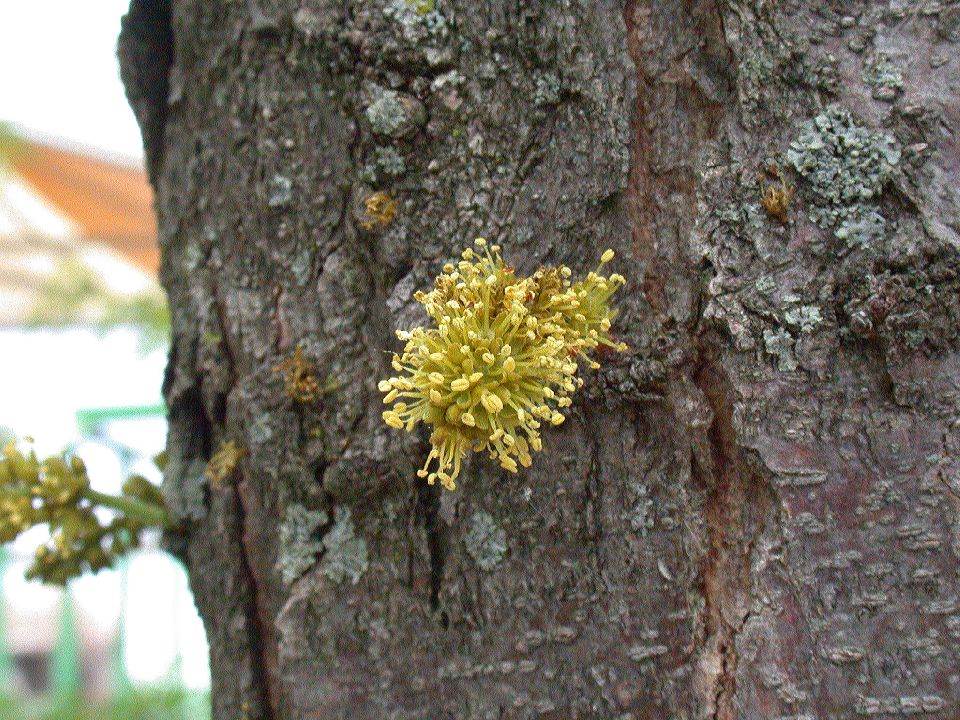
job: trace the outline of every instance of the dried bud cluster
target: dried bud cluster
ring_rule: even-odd
[[[292,355],[273,368],[273,373],[280,373],[284,374],[285,387],[288,397],[301,404],[307,404],[317,399],[323,391],[315,374],[315,367],[304,355],[302,348],[298,346]]]
[[[222,488],[224,482],[231,476],[241,460],[249,454],[248,448],[239,445],[235,440],[227,440],[221,444],[208,462],[204,475],[213,489],[217,490]]]
[[[363,228],[369,231],[384,227],[390,224],[396,215],[397,209],[397,204],[388,193],[380,191],[373,194],[364,201],[365,213],[365,220],[361,223]]]
[[[111,565],[115,557],[137,546],[142,532],[147,526],[166,526],[170,521],[158,488],[142,477],[133,476],[124,483],[122,496],[110,496],[92,490],[84,463],[77,457],[51,457],[41,461],[33,451],[23,452],[12,441],[0,452],[0,543],[9,542],[35,525],[46,524],[50,532],[50,540],[37,548],[33,564],[27,570],[26,576],[61,585],[86,571],[94,572]],[[118,510],[112,519],[104,521],[97,514],[98,505]]]
[[[512,473],[531,464],[531,452],[541,450],[540,424],[560,425],[565,419],[563,409],[571,405],[570,395],[584,383],[577,375],[581,359],[594,368],[600,365],[587,354],[601,346],[622,351],[627,347],[610,339],[609,331],[615,312],[609,299],[625,282],[621,275],[601,276],[599,267],[613,259],[613,250],[604,251],[600,265],[579,282],[570,282],[571,270],[565,266],[541,268],[528,278],[519,277],[502,260],[499,247],[478,238],[476,251],[466,248],[459,263],[446,265],[429,293],[417,292],[416,296],[437,327],[397,331],[397,337],[407,343],[402,355],[394,355],[392,365],[399,375],[379,382],[385,403],[393,406],[382,414],[388,426],[411,431],[420,421],[432,427],[431,452],[418,475],[453,491],[466,450],[487,451]]]

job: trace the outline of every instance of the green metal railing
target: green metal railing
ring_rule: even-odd
[[[79,432],[82,437],[90,437],[100,434],[105,424],[114,421],[144,419],[166,416],[166,407],[162,404],[151,404],[153,405],[121,406],[83,409],[76,411],[75,416]]]
[[[10,692],[13,675],[13,663],[9,651],[6,628],[6,617],[4,597],[4,585],[3,581],[6,575],[8,560],[8,553],[5,547],[0,546],[0,697]]]

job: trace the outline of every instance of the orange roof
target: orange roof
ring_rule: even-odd
[[[152,189],[142,168],[30,140],[23,140],[10,161],[17,173],[40,195],[71,220],[84,237],[109,245],[140,268],[155,273],[159,263],[156,222],[152,202]]]

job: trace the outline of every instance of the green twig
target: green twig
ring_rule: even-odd
[[[145,525],[157,526],[165,529],[172,527],[172,521],[166,509],[129,496],[117,496],[105,494],[88,488],[82,494],[93,503],[114,509],[124,513],[128,516],[141,520]]]

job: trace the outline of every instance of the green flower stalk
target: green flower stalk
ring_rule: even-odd
[[[565,266],[541,268],[529,277],[519,277],[501,258],[499,245],[489,247],[482,237],[474,242],[478,250],[465,249],[458,264],[446,264],[432,291],[416,293],[415,299],[423,305],[436,327],[396,331],[397,337],[406,343],[403,353],[393,357],[392,366],[399,374],[377,384],[390,408],[382,413],[384,421],[393,428],[411,431],[420,422],[432,427],[430,454],[417,475],[453,491],[467,450],[486,451],[511,473],[532,464],[531,452],[542,450],[541,424],[558,425],[565,421],[564,409],[572,405],[571,395],[584,384],[578,373],[581,364],[600,367],[590,354],[602,347],[622,352],[627,346],[611,339],[609,331],[616,313],[610,298],[626,282],[621,275],[601,276],[601,267],[614,258],[613,250],[605,251],[597,268],[580,281],[570,282],[571,270]]]
[[[40,460],[32,449],[25,453],[12,441],[0,452],[0,543],[10,542],[35,525],[46,524],[50,531],[50,540],[37,549],[33,563],[27,570],[26,576],[61,585],[86,571],[95,572],[111,565],[116,557],[138,546],[143,532],[148,527],[170,527],[171,521],[159,489],[143,477],[133,476],[125,482],[120,495],[111,495],[92,490],[83,460],[65,455]],[[112,509],[112,518],[103,521],[96,511],[98,507]]]

